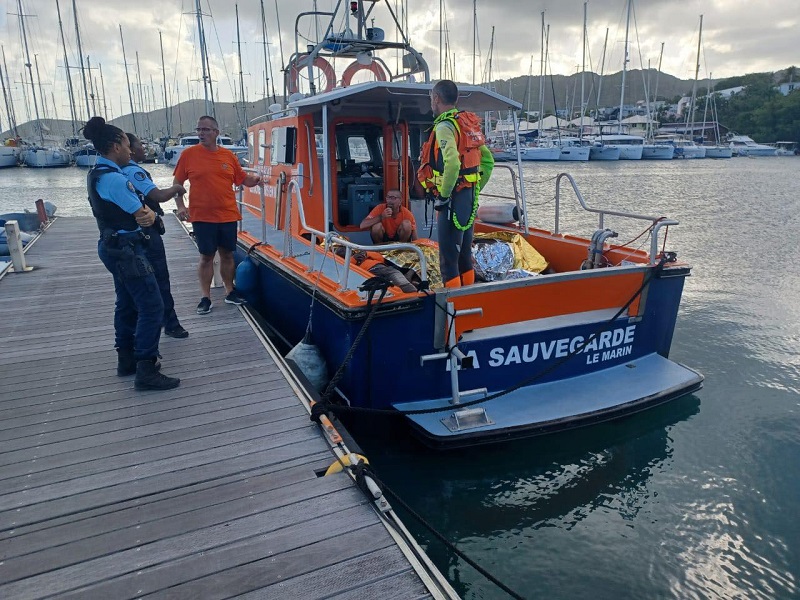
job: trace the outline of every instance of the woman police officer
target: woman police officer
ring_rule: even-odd
[[[92,142],[101,155],[87,177],[89,201],[100,231],[97,254],[104,265],[113,276],[116,298],[114,322],[115,330],[115,344],[118,354],[117,374],[121,376],[136,374],[134,386],[138,390],[165,390],[177,387],[181,380],[159,373],[158,347],[163,317],[164,306],[153,269],[145,254],[147,238],[141,227],[150,227],[155,221],[155,213],[141,202],[121,168],[129,163],[131,156],[128,137],[121,129],[106,123],[102,117],[92,117],[83,129],[83,136]],[[174,186],[174,193],[186,193],[182,186]]]

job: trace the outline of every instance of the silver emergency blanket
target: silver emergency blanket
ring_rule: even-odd
[[[509,271],[514,268],[515,256],[512,245],[507,242],[490,239],[485,239],[473,244],[473,261],[476,277],[480,280],[489,282],[505,279]]]

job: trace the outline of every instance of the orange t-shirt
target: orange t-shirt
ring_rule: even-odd
[[[398,229],[405,219],[411,222],[412,231],[416,231],[416,223],[412,212],[401,205],[397,214],[391,218],[381,218],[381,224],[383,225],[386,236],[390,239],[394,238]],[[367,218],[374,218],[380,216],[387,207],[387,203],[381,203],[372,210],[367,216]]]
[[[240,185],[246,176],[236,156],[229,150],[219,147],[213,152],[199,144],[185,149],[181,153],[173,174],[179,182],[184,182],[188,179],[191,187],[189,191],[189,217],[191,221],[218,223],[232,222],[242,220],[236,201],[233,185]]]

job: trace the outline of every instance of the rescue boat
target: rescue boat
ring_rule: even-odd
[[[531,224],[519,150],[514,163],[497,164],[474,225],[476,237],[514,254],[512,267],[487,273],[473,285],[445,289],[437,279],[437,230],[431,201],[414,193],[416,159],[431,126],[429,69],[422,56],[406,43],[388,42],[364,23],[377,3],[350,2],[356,31],[327,35],[314,46],[295,53],[286,71],[289,102],[252,121],[248,131],[249,169],[262,175],[263,186],[240,191],[242,218],[236,260],[252,272],[246,279],[237,275],[237,287],[268,326],[289,348],[303,341],[316,345],[332,383],[323,383],[342,406],[400,413],[424,442],[436,447],[458,447],[584,426],[634,413],[699,390],[703,375],[668,358],[683,288],[692,268],[663,247],[667,229],[678,221],[589,206],[572,176],[562,172],[554,182],[554,221]],[[376,246],[358,224],[390,189],[401,189],[404,205],[415,214],[420,240]],[[482,86],[459,86],[458,108],[478,114],[517,114],[522,105]],[[413,279],[416,291],[403,291],[357,263],[358,254],[378,251]],[[562,212],[567,201],[594,220],[595,225],[584,236],[565,234]],[[639,249],[611,244],[618,234],[605,225],[612,221],[643,229],[650,241]],[[404,51],[401,71],[393,73],[379,53]],[[330,83],[337,72],[348,73],[347,86]],[[352,83],[353,73],[363,70],[372,80]],[[321,70],[326,82],[315,86],[314,69]],[[303,93],[303,73],[308,73],[308,93]],[[526,258],[533,255],[540,263],[535,269]],[[313,18],[322,14],[310,12],[297,18]]]

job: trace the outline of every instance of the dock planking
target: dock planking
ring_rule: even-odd
[[[163,372],[182,378],[179,388],[163,392],[135,392],[132,377],[117,377],[113,339],[113,283],[96,254],[97,228],[91,218],[59,218],[29,250],[25,256],[34,271],[0,278],[0,566],[1,598],[300,598],[434,598],[365,498],[345,475],[317,477],[334,459],[297,395],[236,306],[223,304],[223,289],[212,289],[212,314],[197,315],[196,249],[177,222],[168,218],[165,240],[177,313],[191,337],[180,340],[162,337]]]

